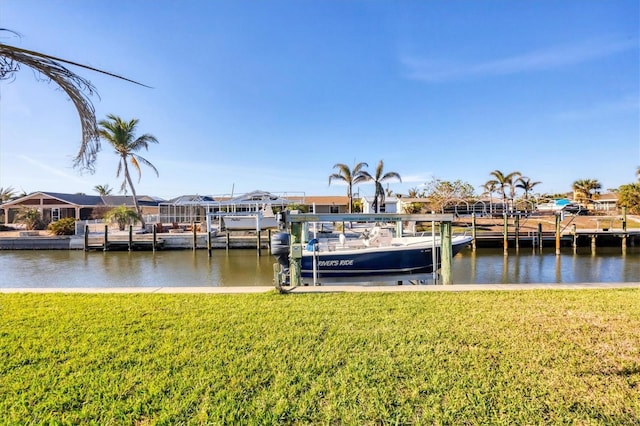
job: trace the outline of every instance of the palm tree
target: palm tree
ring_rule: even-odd
[[[8,201],[15,197],[15,190],[13,187],[9,187],[3,188],[5,187],[0,187],[0,203],[3,203]]]
[[[124,121],[119,117],[109,113],[106,120],[99,121],[100,128],[99,133],[101,138],[105,140],[112,145],[115,150],[116,154],[120,156],[116,177],[119,177],[122,171],[124,171],[124,179],[120,190],[126,190],[127,186],[131,189],[134,205],[143,229],[145,224],[140,207],[139,207],[135,190],[129,171],[128,164],[128,160],[138,172],[139,177],[138,182],[140,181],[141,175],[140,163],[144,164],[153,169],[158,177],[159,175],[158,171],[155,166],[143,157],[136,153],[141,149],[148,150],[149,143],[158,143],[157,139],[153,136],[149,134],[144,134],[136,138],[135,132],[139,119],[133,119],[129,121]]]
[[[574,199],[577,201],[583,201],[589,203],[591,203],[595,195],[598,194],[602,187],[601,183],[596,179],[581,179],[576,181],[572,184],[572,188],[574,192]]]
[[[383,160],[380,160],[376,168],[375,177],[371,176],[368,172],[364,171],[363,172],[367,177],[367,181],[373,181],[375,186],[375,192],[373,204],[373,209],[375,213],[378,213],[379,206],[383,204],[385,199],[385,192],[382,183],[389,180],[389,179],[396,178],[401,182],[402,182],[401,178],[399,174],[395,172],[391,172],[383,173],[384,165]]]
[[[367,181],[371,177],[363,169],[364,167],[368,167],[368,163],[360,162],[351,170],[347,165],[340,163],[335,164],[332,168],[340,170],[338,173],[334,173],[329,176],[329,186],[333,179],[345,182],[348,186],[347,193],[349,200],[349,213],[352,213],[353,207],[353,193],[352,191],[353,185]]]
[[[515,196],[514,179],[522,175],[517,171],[512,172],[505,175],[504,173],[499,170],[495,170],[490,173],[495,179],[488,181],[485,185],[492,183],[496,184],[497,188],[502,196],[503,204],[505,207],[507,204],[507,199],[510,198],[512,201]],[[507,188],[509,191],[509,197],[507,195]]]
[[[101,196],[111,195],[113,189],[107,184],[103,185],[95,185],[93,189]]]
[[[422,193],[417,187],[413,187],[408,189],[408,197],[411,198],[418,198],[422,197],[423,194]]]
[[[493,200],[492,195],[496,192],[498,184],[496,180],[490,180],[485,183],[482,187],[484,191],[482,195],[488,195],[490,199],[490,209],[489,213],[492,214],[493,212]]]
[[[532,191],[535,186],[541,183],[540,181],[531,182],[530,178],[523,176],[519,176],[515,182],[515,187],[522,189],[524,191],[523,195],[524,201],[528,200],[529,193]]]
[[[100,147],[99,132],[95,116],[95,111],[89,97],[97,93],[90,81],[74,73],[62,64],[68,64],[104,74],[147,87],[142,84],[126,78],[88,66],[41,53],[0,43],[0,80],[11,79],[23,64],[45,77],[46,81],[52,81],[64,91],[74,104],[79,115],[82,131],[82,137],[80,147],[73,161],[74,167],[94,172],[94,166]],[[6,31],[17,35],[17,33],[1,27],[0,31]]]

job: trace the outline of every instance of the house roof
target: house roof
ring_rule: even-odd
[[[133,206],[133,196],[106,196],[79,194],[72,194],[42,191],[38,191],[19,198],[15,199],[3,204],[3,206],[19,205],[26,200],[34,198],[45,197],[56,199],[63,203],[74,205],[80,207],[90,207],[106,205],[109,206],[124,205]],[[149,196],[137,196],[139,204],[145,206],[154,206],[158,204],[158,201]]]

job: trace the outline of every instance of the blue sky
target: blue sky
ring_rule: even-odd
[[[357,1],[172,1],[0,0],[0,26],[21,33],[21,39],[0,33],[1,42],[83,63],[148,84],[151,89],[72,67],[96,86],[100,97],[92,97],[99,120],[111,113],[140,120],[139,133],[151,133],[161,142],[142,154],[158,168],[160,177],[144,166],[137,193],[169,198],[184,194],[237,194],[258,189],[276,192],[304,192],[308,195],[345,195],[345,186],[327,183],[335,163],[368,162],[371,174],[382,159],[386,170],[400,173],[403,183],[391,181],[388,188],[400,194],[434,179],[467,181],[479,189],[495,168],[507,173],[516,170],[540,183],[535,191],[552,193],[568,191],[576,179],[597,178],[606,190],[634,181],[640,161],[640,8],[638,0],[580,1]],[[122,180],[116,178],[117,156],[104,144],[94,174],[80,174],[71,167],[81,136],[78,116],[65,94],[24,68],[10,81],[0,81],[0,185],[22,191],[93,192],[98,183],[119,189]],[[373,184],[356,187],[362,195],[373,195]]]

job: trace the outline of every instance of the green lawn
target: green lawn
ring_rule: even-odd
[[[184,295],[134,294],[126,295],[0,294],[0,424],[9,424],[253,424],[638,424],[640,420],[640,289],[619,290],[558,290],[517,292],[316,294]]]

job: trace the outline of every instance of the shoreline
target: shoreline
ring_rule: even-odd
[[[464,284],[442,285],[409,285],[383,286],[349,285],[315,286],[283,287],[282,293],[340,293],[411,292],[462,292],[485,291],[515,291],[538,290],[575,290],[620,289],[640,289],[640,282],[602,283],[581,283],[567,284],[547,283],[525,284]],[[129,287],[95,288],[84,287],[30,288],[20,287],[0,288],[0,294],[25,293],[38,293],[42,294],[61,293],[92,294],[249,294],[266,293],[277,290],[275,286],[218,287],[168,287]]]

